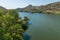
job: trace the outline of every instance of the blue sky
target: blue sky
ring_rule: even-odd
[[[0,6],[2,6],[8,9],[12,9],[13,7],[13,9],[17,8],[21,8],[25,7],[30,4],[34,5],[35,6],[45,5],[50,3],[60,1],[58,0],[0,0]]]

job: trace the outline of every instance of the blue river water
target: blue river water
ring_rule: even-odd
[[[60,40],[60,16],[58,15],[52,15],[40,13],[34,13],[34,14],[27,12],[19,12],[19,16],[23,18],[25,16],[27,16],[30,20],[31,24],[32,23],[28,29],[25,33],[29,35],[30,35],[31,39],[30,37],[30,40]]]

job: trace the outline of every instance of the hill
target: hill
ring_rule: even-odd
[[[4,11],[3,12],[3,13],[7,12],[7,9],[1,6],[0,7],[0,12]]]
[[[28,5],[28,6],[24,8],[20,8],[21,11],[25,12],[34,12],[32,13],[37,12],[50,13],[48,14],[53,13],[60,13],[59,10],[60,12],[60,2],[53,2],[55,3],[51,3],[46,5],[40,6],[36,6]],[[23,10],[21,10],[21,9],[22,9]]]

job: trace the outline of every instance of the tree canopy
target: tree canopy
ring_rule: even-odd
[[[8,10],[4,15],[2,10],[1,9],[0,14],[1,14],[0,17],[0,40],[24,40],[22,34],[24,32],[26,31],[22,28],[22,23],[23,23],[19,17],[19,16],[16,10]]]

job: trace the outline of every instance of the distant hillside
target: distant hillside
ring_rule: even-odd
[[[19,13],[19,11],[24,11],[22,9],[24,8],[18,8],[16,9]]]
[[[39,10],[35,7],[37,6],[28,5],[27,7],[23,8],[18,8],[15,10],[19,11],[28,12],[38,12]]]
[[[59,10],[60,12],[60,2],[53,2],[55,3],[46,4],[48,5],[39,6],[35,6],[29,5],[26,7],[21,9],[20,7],[19,11],[30,12],[40,12],[49,13],[53,13],[57,12],[60,13]]]
[[[4,14],[7,10],[7,9],[1,6],[0,7],[0,12],[4,11],[3,12]]]
[[[54,2],[56,3],[52,3],[44,6],[40,6],[39,9],[40,11],[48,13],[52,13],[59,12],[60,10],[60,2]]]

